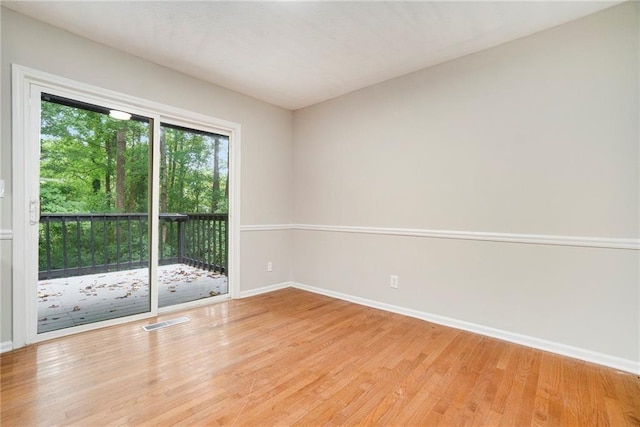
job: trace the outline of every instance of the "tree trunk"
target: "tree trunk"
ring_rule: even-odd
[[[214,140],[214,166],[212,199],[211,212],[214,213],[216,212],[218,206],[220,194],[220,180],[219,161],[219,157],[220,143],[219,138],[215,137]]]
[[[142,177],[137,176],[136,170],[129,170],[128,189],[126,196],[126,212],[135,212],[135,205],[136,197],[139,197],[136,190],[136,181]],[[131,141],[130,152],[130,159],[133,165],[136,165],[137,161],[136,139],[140,140],[139,139],[139,134],[132,136]]]
[[[161,127],[160,140],[160,213],[167,213],[168,206],[167,187],[167,156],[166,133],[165,129]],[[165,222],[162,222],[161,234],[162,241],[166,243],[167,226]]]
[[[169,178],[169,187],[173,190],[175,183],[177,160],[176,158],[179,156],[179,147],[177,146],[180,142],[176,141],[174,136],[174,140],[170,150],[171,156],[170,155]]]
[[[166,213],[168,208],[168,200],[167,177],[167,153],[166,134],[165,130],[161,127],[160,140],[160,213]]]
[[[178,178],[179,200],[179,206],[184,209],[184,193],[185,185],[186,165],[184,164],[185,160],[181,159],[179,163]]]
[[[105,184],[106,204],[105,208],[109,211],[112,206],[113,199],[112,199],[111,176],[113,168],[113,141],[107,138],[105,141],[106,162],[105,175]]]
[[[125,209],[125,161],[126,139],[126,129],[122,129],[117,132],[116,147],[116,210],[122,213]]]

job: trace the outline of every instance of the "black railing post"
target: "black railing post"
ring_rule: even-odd
[[[50,226],[50,222],[46,220],[45,224],[46,242],[46,260],[47,270],[51,270],[52,268],[51,251],[51,241]]]
[[[62,224],[62,241],[63,263],[63,270],[66,277],[67,274],[68,264],[67,243],[67,234],[66,221],[67,220],[63,219]]]
[[[184,239],[183,233],[184,233],[183,221],[177,221],[177,248],[178,252],[177,256],[178,260],[178,263],[183,263],[183,259],[184,255],[183,253],[184,249],[183,245]]]

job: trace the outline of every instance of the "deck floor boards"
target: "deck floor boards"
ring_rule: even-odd
[[[146,312],[149,311],[149,291],[148,268],[137,269],[38,281],[38,334],[55,330]],[[182,264],[158,266],[158,285],[159,307],[165,307],[209,297],[228,293],[228,285],[226,276]]]

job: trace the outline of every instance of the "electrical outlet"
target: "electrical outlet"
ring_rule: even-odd
[[[271,261],[270,260],[267,264],[267,270],[268,272],[272,272],[273,268],[273,265]]]
[[[396,289],[398,288],[398,283],[399,279],[397,275],[390,275],[390,287]]]

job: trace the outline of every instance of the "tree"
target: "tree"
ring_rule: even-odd
[[[126,196],[125,191],[125,185],[126,173],[125,169],[126,161],[125,157],[126,145],[126,138],[125,140],[126,129],[124,128],[117,131],[116,144],[116,210],[120,212],[125,212],[125,200]]]
[[[160,212],[167,212],[168,203],[167,174],[167,153],[166,132],[165,128],[161,126],[160,143]]]
[[[212,199],[211,212],[216,212],[218,207],[220,188],[220,167],[219,162],[220,140],[218,136],[213,137],[214,143],[214,165],[212,195]]]

